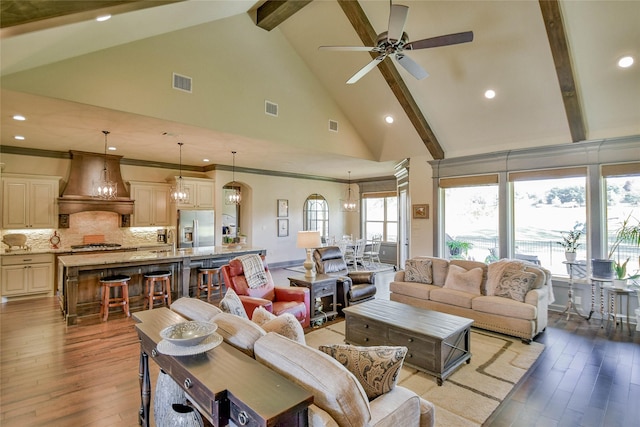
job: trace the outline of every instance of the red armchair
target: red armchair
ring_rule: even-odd
[[[267,277],[267,281],[264,285],[257,288],[249,288],[243,270],[242,262],[236,259],[232,259],[229,263],[221,268],[222,273],[225,285],[234,290],[241,300],[249,318],[251,318],[255,309],[262,305],[268,311],[278,315],[285,313],[291,313],[299,320],[303,328],[310,326],[310,296],[308,288],[298,287],[276,287],[266,264],[265,267]]]

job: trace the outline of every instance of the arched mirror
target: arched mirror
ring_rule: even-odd
[[[329,234],[329,210],[327,201],[322,195],[316,194],[311,194],[305,201],[303,212],[304,217],[303,219],[305,231],[319,231],[323,242],[326,242]]]

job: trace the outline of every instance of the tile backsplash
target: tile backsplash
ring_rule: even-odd
[[[51,249],[49,240],[56,231],[61,240],[59,247],[67,250],[72,245],[83,244],[83,235],[104,235],[106,243],[116,243],[126,246],[131,246],[157,243],[157,228],[171,229],[174,227],[120,227],[120,218],[119,214],[111,212],[94,211],[77,213],[70,215],[70,227],[63,229],[40,229],[2,230],[2,235],[16,233],[27,234],[27,245],[32,249]],[[7,247],[3,243],[1,246]]]

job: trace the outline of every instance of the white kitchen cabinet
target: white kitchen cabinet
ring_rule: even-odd
[[[51,254],[22,254],[12,255],[4,254],[2,257],[2,265],[1,269],[2,281],[2,296],[4,297],[36,294],[53,293],[54,256]]]
[[[59,178],[55,177],[17,176],[5,176],[2,181],[3,193],[2,223],[4,229],[45,228],[57,228],[57,201],[59,190]]]
[[[183,178],[184,187],[189,191],[189,200],[184,203],[177,203],[178,208],[214,209],[214,181],[209,179]]]
[[[131,194],[134,200],[134,211],[132,221],[132,226],[166,226],[170,224],[170,186],[166,184],[135,182],[130,182],[131,186]]]

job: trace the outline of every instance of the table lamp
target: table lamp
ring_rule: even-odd
[[[321,246],[321,240],[319,231],[299,231],[297,238],[297,247],[306,249],[306,259],[303,265],[306,271],[304,276],[307,278],[311,278],[315,277],[314,266],[313,262],[311,258],[311,250]]]

